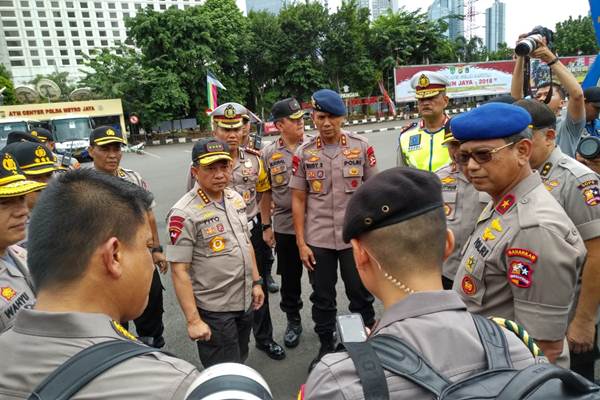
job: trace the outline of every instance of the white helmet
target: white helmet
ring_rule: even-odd
[[[272,400],[272,395],[269,387],[260,374],[253,369],[245,365],[236,363],[222,363],[213,366],[203,371],[194,381],[190,386],[186,394],[185,400]]]

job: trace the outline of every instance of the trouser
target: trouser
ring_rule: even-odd
[[[579,374],[583,376],[589,380],[593,382],[595,381],[595,364],[599,357],[600,353],[598,346],[598,325],[596,325],[594,336],[594,345],[592,350],[588,352],[581,353],[577,353],[571,352],[570,357],[570,369]]]
[[[351,249],[337,250],[321,248],[310,246],[315,258],[316,264],[313,271],[308,274],[313,291],[310,297],[312,304],[312,316],[315,323],[315,331],[319,336],[321,341],[329,339],[335,330],[336,306],[336,299],[337,267],[339,260],[341,277],[344,283],[346,294],[350,302],[349,309],[352,313],[360,313],[366,326],[372,326],[374,322],[373,296],[369,293],[363,285],[358,274]]]
[[[273,340],[273,328],[270,314],[269,303],[269,293],[266,286],[266,276],[270,273],[272,264],[274,260],[271,248],[264,242],[262,235],[262,228],[260,224],[260,216],[257,217],[258,221],[251,230],[251,240],[255,254],[259,274],[263,279],[263,283],[262,287],[264,294],[264,302],[260,309],[254,311],[253,331],[256,342],[263,343]]]
[[[211,338],[207,341],[197,341],[198,353],[203,366],[207,368],[217,364],[227,362],[244,363],[248,356],[250,332],[252,328],[252,310],[235,312],[214,312],[198,309],[201,319],[211,328]]]
[[[150,337],[154,339],[154,345],[159,345],[164,341],[163,337],[164,327],[162,318],[164,310],[163,307],[163,288],[158,270],[155,267],[149,293],[148,303],[144,311],[134,322],[137,334],[140,337]],[[126,321],[123,326],[128,330],[128,324]]]
[[[281,299],[280,306],[281,310],[287,314],[288,320],[300,320],[300,311],[303,307],[303,303],[301,297],[301,280],[303,267],[296,241],[296,236],[292,234],[275,233],[277,262],[277,272],[281,277]]]

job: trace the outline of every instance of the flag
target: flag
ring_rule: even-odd
[[[385,88],[383,83],[383,79],[378,82],[379,87],[384,99],[384,102],[388,104],[388,109],[393,116],[397,115],[396,114],[395,104],[394,103],[389,96],[388,93]]]
[[[226,90],[223,84],[217,79],[214,76],[211,72],[207,72],[207,96],[208,106],[207,113],[212,112],[218,105],[218,88]]]

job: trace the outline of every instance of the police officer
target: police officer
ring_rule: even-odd
[[[35,298],[34,287],[27,266],[27,252],[16,244],[26,238],[26,225],[29,214],[25,195],[44,189],[47,184],[38,182],[27,180],[12,155],[0,150],[0,268],[0,334],[11,327],[18,312],[26,306],[34,304]]]
[[[31,237],[28,258],[29,268],[37,295],[37,301],[33,309],[22,309],[18,314],[13,328],[0,336],[0,351],[4,363],[9,364],[10,368],[0,368],[0,398],[28,398],[34,389],[49,375],[72,356],[91,345],[110,340],[137,340],[116,321],[135,319],[144,310],[153,273],[151,253],[153,239],[147,216],[152,200],[152,194],[132,184],[87,168],[60,175],[44,192],[31,218]],[[139,398],[182,399],[199,372],[194,366],[186,362],[159,352],[155,352],[129,359],[109,369],[86,385],[70,399],[110,399]],[[15,291],[3,291],[6,297],[18,298],[32,293],[23,286],[16,288],[11,285]],[[7,185],[24,189],[27,185],[21,180]],[[5,176],[14,179],[15,175]]]
[[[9,144],[4,149],[5,152],[10,153],[21,167],[22,173],[30,180],[46,184],[52,178],[55,173],[64,169],[57,166],[54,161],[54,155],[47,147],[40,143],[35,143],[27,141],[22,141]],[[34,191],[26,195],[26,202],[30,212],[34,208],[41,191]],[[17,244],[26,250],[28,234],[26,230],[26,237]],[[29,219],[27,219],[26,227],[28,230]]]
[[[455,160],[466,168],[467,176],[477,190],[488,192],[492,199],[479,218],[475,229],[462,253],[463,257],[454,282],[454,288],[461,296],[471,312],[515,320],[526,328],[551,362],[568,357],[568,346],[564,346],[569,310],[573,304],[577,280],[586,255],[584,243],[574,224],[552,196],[544,187],[538,173],[532,172],[529,162],[532,152],[531,132],[528,126],[532,121],[529,113],[520,107],[501,103],[490,103],[451,119],[453,136],[462,142]]]
[[[445,138],[443,142],[447,147],[450,157],[453,161],[435,172],[442,184],[442,191],[444,203],[444,209],[447,219],[448,228],[453,232],[455,240],[455,247],[453,253],[443,262],[442,275],[443,288],[448,290],[452,288],[455,275],[461,260],[460,251],[474,229],[478,217],[491,198],[484,192],[478,192],[467,179],[454,160],[461,143],[452,136],[449,120],[445,127]]]
[[[414,90],[417,101],[417,106],[421,119],[408,125],[401,130],[397,152],[397,166],[408,166],[425,170],[434,171],[448,164],[451,160],[443,145],[444,135],[444,127],[449,118],[443,112],[448,105],[449,99],[446,94],[446,87],[450,84],[447,78],[439,72],[423,71],[416,73],[411,79],[411,85]]]
[[[564,209],[577,228],[581,237],[585,242],[587,257],[582,276],[582,284],[574,316],[567,331],[567,338],[571,352],[571,365],[574,370],[593,381],[594,377],[594,346],[596,335],[596,317],[600,301],[600,189],[598,185],[598,175],[583,164],[564,154],[556,144],[556,116],[548,106],[541,102],[530,100],[520,100],[514,104],[526,109],[532,117],[533,149],[530,161],[531,167],[538,170],[546,188]],[[587,369],[582,367],[586,359]]]
[[[56,163],[60,166],[72,169],[76,169],[80,167],[80,165],[76,158],[70,155],[66,155],[62,154],[54,153],[55,149],[55,139],[53,134],[48,130],[41,127],[37,127],[28,131],[29,134],[36,138],[42,143],[43,143],[52,151],[56,158]]]
[[[197,342],[200,359],[205,368],[224,362],[244,362],[247,358],[253,311],[263,306],[264,296],[252,246],[246,214],[247,205],[236,191],[228,187],[231,174],[232,162],[229,146],[225,143],[211,138],[201,140],[194,145],[192,152],[193,167],[197,186],[185,195],[173,206],[167,218],[171,243],[167,248],[167,259],[171,262],[173,282],[178,299],[186,318],[189,337]]]
[[[288,185],[292,172],[292,161],[295,149],[306,140],[304,133],[304,112],[296,98],[287,98],[274,103],[271,112],[271,118],[277,128],[281,133],[280,137],[265,147],[262,152],[262,159],[270,179],[272,199],[274,206],[272,221],[272,227],[266,227],[264,238],[266,242],[273,238],[266,233],[270,230],[274,231],[275,247],[277,258],[278,273],[281,277],[281,298],[280,307],[287,317],[287,326],[284,336],[284,343],[286,347],[294,347],[298,345],[302,329],[300,311],[303,305],[301,295],[302,262],[299,254],[292,220],[291,191]]]
[[[400,338],[422,354],[437,371],[446,376],[456,376],[457,370],[463,378],[480,372],[486,364],[486,356],[471,316],[456,292],[441,290],[441,266],[443,259],[453,251],[453,234],[447,230],[439,181],[433,173],[407,168],[393,168],[380,173],[361,187],[349,202],[344,221],[343,238],[352,244],[357,270],[364,285],[383,303],[384,313],[370,335],[386,334]],[[305,388],[305,399],[363,399],[363,390],[353,362],[346,352],[325,355],[309,376]],[[406,379],[386,371],[386,378],[392,399],[432,399],[431,393],[419,388]],[[505,331],[508,349],[515,368],[520,369],[534,363],[535,359],[527,347],[512,333]]]
[[[310,297],[312,304],[312,316],[320,342],[319,353],[311,364],[311,368],[325,353],[333,351],[336,309],[336,296],[337,266],[339,260],[341,275],[350,302],[349,309],[360,314],[368,326],[374,323],[373,297],[363,286],[357,274],[350,246],[342,240],[343,215],[349,200],[357,189],[368,179],[377,173],[376,159],[373,147],[361,136],[341,129],[346,113],[345,105],[339,94],[329,89],[321,89],[312,94],[312,118],[319,134],[305,142],[296,149],[289,186],[292,190],[292,211],[297,244],[302,262],[308,270],[313,292]]]
[[[121,132],[115,130],[109,126],[101,126],[91,131],[89,153],[93,160],[93,166],[96,170],[113,175],[139,186],[146,190],[150,189],[139,173],[121,167],[120,163],[122,156],[122,145],[126,143]],[[163,337],[164,327],[162,319],[163,311],[163,289],[159,273],[155,270],[150,291],[150,297],[147,308],[143,314],[135,321],[137,333],[148,343],[158,348],[165,346]],[[154,212],[150,209],[149,216],[149,221],[153,232],[154,244],[151,250],[153,260],[163,274],[167,271],[168,266],[166,262],[158,233]],[[154,208],[155,202],[151,207]]]
[[[251,234],[251,238],[259,273],[263,277],[264,305],[254,315],[253,331],[257,348],[266,353],[271,359],[280,360],[285,358],[285,350],[273,340],[273,326],[271,320],[266,282],[267,275],[270,275],[273,258],[271,247],[263,239],[263,229],[271,234],[269,218],[270,212],[270,186],[269,179],[258,151],[241,146],[243,127],[243,115],[249,113],[245,107],[237,103],[225,103],[214,110],[211,114],[214,129],[213,133],[216,138],[228,144],[232,160],[232,177],[230,186],[241,195],[247,206],[246,213]],[[269,196],[269,198],[259,203],[259,195]],[[261,215],[265,215],[265,226],[262,225],[262,219]]]

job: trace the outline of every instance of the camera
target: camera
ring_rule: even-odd
[[[515,48],[515,53],[519,56],[526,56],[530,54],[538,47],[538,42],[535,40],[541,40],[544,38],[546,39],[546,43],[549,48],[552,48],[554,34],[552,30],[541,26],[536,26],[532,31],[528,33],[526,37],[518,41],[518,42]]]
[[[581,139],[579,143],[577,148],[577,152],[584,158],[590,160],[598,158],[600,155],[600,138],[593,136],[588,136]]]

